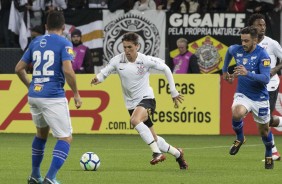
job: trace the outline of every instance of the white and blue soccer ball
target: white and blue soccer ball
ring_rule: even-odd
[[[92,152],[87,152],[85,153],[81,156],[80,163],[81,168],[86,171],[95,171],[99,168],[100,164],[101,163],[99,158],[98,155]]]

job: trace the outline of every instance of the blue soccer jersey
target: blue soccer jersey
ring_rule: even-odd
[[[238,76],[238,83],[236,91],[237,93],[241,93],[251,99],[255,101],[264,101],[269,99],[269,95],[266,86],[270,79],[270,57],[263,48],[257,45],[255,50],[250,53],[245,52],[242,45],[233,45],[229,47],[229,48],[226,54],[224,62],[223,72],[227,72],[227,68],[233,56],[237,66],[243,65],[249,73],[245,76]]]
[[[65,79],[64,74],[62,68],[63,63],[61,62],[68,60],[73,61],[73,50],[72,43],[65,38],[56,34],[47,34],[40,36],[36,37],[30,44],[27,50],[24,54],[21,60],[29,64],[31,63],[33,66],[32,80],[30,85],[29,90],[28,96],[36,98],[58,98],[65,97],[65,93],[63,88],[65,83]]]

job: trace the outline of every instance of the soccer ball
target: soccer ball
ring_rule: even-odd
[[[80,160],[80,165],[83,170],[88,171],[95,171],[99,168],[100,164],[101,163],[99,158],[98,155],[92,152],[87,152],[83,154]]]

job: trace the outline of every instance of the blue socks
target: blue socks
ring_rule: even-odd
[[[40,170],[40,165],[43,159],[45,146],[47,140],[39,138],[35,136],[32,145],[32,171],[31,176],[36,178],[40,178],[41,177]]]
[[[61,140],[58,140],[57,143],[54,148],[53,153],[53,159],[51,165],[47,174],[46,177],[52,180],[56,178],[56,175],[58,171],[64,163],[68,155],[70,147],[70,144],[65,141]]]
[[[272,145],[273,147],[272,138],[272,133],[273,132],[269,131],[268,136],[264,137],[262,135],[262,140],[264,144],[266,149],[265,153],[265,157],[271,157],[272,155]],[[235,132],[237,136],[237,140],[242,141],[244,140],[243,128],[243,124],[242,120],[238,122],[237,122],[233,120],[232,121],[232,127]]]
[[[265,157],[272,157],[272,148],[273,144],[272,139],[272,133],[270,130],[267,137],[262,136],[262,140],[264,144],[266,149],[265,153]]]
[[[239,122],[232,120],[232,127],[235,132],[237,136],[237,140],[242,141],[244,140],[243,127],[243,123],[241,119]]]

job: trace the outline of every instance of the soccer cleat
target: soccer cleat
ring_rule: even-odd
[[[273,154],[272,152],[272,157],[273,161],[280,161],[281,159],[280,153],[278,152],[274,152]]]
[[[181,170],[184,170],[188,169],[188,165],[185,160],[184,157],[184,152],[181,148],[177,148],[177,149],[180,153],[180,155],[176,160],[178,163]]]
[[[56,179],[50,180],[52,179],[46,178],[45,178],[43,182],[43,184],[60,184]]]
[[[238,140],[235,140],[233,143],[233,144],[230,149],[229,154],[232,155],[236,155],[240,148],[242,144],[244,144],[246,141],[246,139],[245,136],[243,142]]]
[[[42,178],[35,178],[31,176],[29,176],[28,180],[28,184],[42,184],[43,180]]]
[[[265,157],[265,169],[273,169],[274,167],[274,163],[272,157]]]
[[[281,159],[280,153],[278,152],[274,152],[273,154],[272,152],[272,157],[273,161],[280,161]],[[265,162],[265,159],[263,159],[262,162]]]
[[[153,153],[152,157],[153,155],[153,158],[150,162],[151,165],[154,165],[158,163],[159,162],[161,162],[165,160],[166,158],[164,154],[160,153]]]

